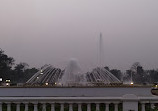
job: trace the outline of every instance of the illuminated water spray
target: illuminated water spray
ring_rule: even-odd
[[[105,63],[104,58],[104,53],[103,42],[102,33],[100,33],[99,42],[99,58],[98,56],[99,60],[99,67],[104,67],[104,61]]]
[[[54,68],[53,66],[49,65],[47,65],[41,68],[41,70],[39,71],[30,78],[26,83],[31,84],[29,85],[39,84],[52,85],[66,86],[87,86],[92,85],[90,86],[101,84],[108,84],[117,83],[121,83],[119,79],[117,78],[110,72],[104,68],[105,63],[104,58],[104,54],[103,41],[102,34],[100,33],[98,49],[98,67],[94,68],[91,72],[83,73],[82,74],[81,69],[78,60],[73,58],[70,59],[65,69],[63,70],[62,70],[58,68]]]
[[[81,74],[81,71],[80,66],[77,59],[73,58],[72,57],[69,61],[69,62],[66,68],[65,69],[64,73],[60,81],[59,80],[60,84],[62,84],[64,86],[71,86],[78,85],[82,85],[85,81],[83,74]]]

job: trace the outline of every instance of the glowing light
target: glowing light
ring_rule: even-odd
[[[55,81],[55,86],[57,84]]]
[[[48,85],[48,83],[45,83],[45,85]]]
[[[2,80],[2,78],[0,78],[0,83]]]
[[[132,85],[135,83],[131,82],[131,86]]]
[[[10,82],[10,80],[6,80],[6,82]]]
[[[6,83],[6,86],[10,86],[10,84],[8,83]]]
[[[39,79],[39,77],[36,78]]]
[[[42,71],[41,69],[40,74],[43,74],[43,70]]]

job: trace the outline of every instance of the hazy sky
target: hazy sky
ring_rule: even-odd
[[[116,68],[124,70],[128,69],[134,62],[139,62],[143,65],[145,69],[154,68],[158,68],[158,0],[0,0],[0,46],[5,52],[7,54],[15,59],[17,63],[22,62],[26,62],[32,67],[40,67],[46,64],[51,64],[57,67],[64,68],[67,62],[71,58],[77,58],[83,70],[89,70],[92,68],[97,66],[97,54],[99,39],[99,33],[102,32],[103,37],[104,49],[104,53],[105,65],[110,66],[110,68]]]

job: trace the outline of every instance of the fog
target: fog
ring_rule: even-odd
[[[128,69],[134,62],[140,62],[146,70],[147,69],[158,68],[158,43],[157,45],[158,37],[158,1],[154,0],[107,0],[0,0],[0,48],[5,51],[5,53],[12,57],[16,60],[16,63],[22,62],[26,62],[32,67],[40,67],[46,64],[51,64],[56,67],[64,68],[70,58],[77,58],[81,66],[82,70],[86,71],[90,70],[98,65],[98,58],[99,36],[101,32],[102,34],[104,46],[104,56],[105,66],[109,66],[111,68],[115,68],[119,69],[124,70]]]

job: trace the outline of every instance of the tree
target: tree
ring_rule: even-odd
[[[131,67],[131,69],[130,69],[133,73],[137,73],[137,68],[142,66],[140,64],[139,62],[135,62]]]
[[[38,71],[38,69],[34,68],[32,68],[30,69],[28,64],[23,62],[22,62],[18,64],[14,67],[14,74],[13,78],[12,78],[15,83],[24,83]]]
[[[3,78],[3,80],[10,79],[11,81],[11,83],[17,83],[21,82],[24,83],[39,70],[35,69],[37,68],[30,68],[29,70],[29,65],[26,63],[22,62],[18,64],[16,64],[14,68],[12,68],[14,64],[14,59],[12,57],[8,57],[8,54],[7,56],[1,48],[0,51],[0,78]]]
[[[26,63],[22,62],[18,64],[16,64],[16,66],[14,68],[14,82],[16,83],[20,83],[24,81],[25,76],[25,72],[28,68],[30,66]]]
[[[29,68],[25,70],[24,75],[23,82],[25,82],[30,79],[33,75],[39,71],[38,69],[34,68],[30,68],[29,70]]]
[[[109,71],[110,71],[110,70],[108,66],[105,66],[104,68]]]
[[[122,79],[122,75],[121,71],[116,69],[113,69],[109,71],[120,80]]]
[[[28,64],[23,62],[24,63],[20,63],[16,65],[14,70],[18,73],[22,73],[30,66]]]
[[[138,62],[136,62],[131,66],[130,70],[128,70],[129,77],[130,77],[133,82],[139,84],[146,83],[148,78],[147,75],[144,70],[142,65]]]
[[[148,80],[150,84],[151,83],[158,82],[158,70],[157,70],[151,69],[153,70],[148,70],[146,71],[148,76]]]
[[[12,70],[11,69],[14,63],[14,59],[12,57],[8,57],[1,48],[0,51],[0,74],[3,79],[8,79],[9,74]]]

